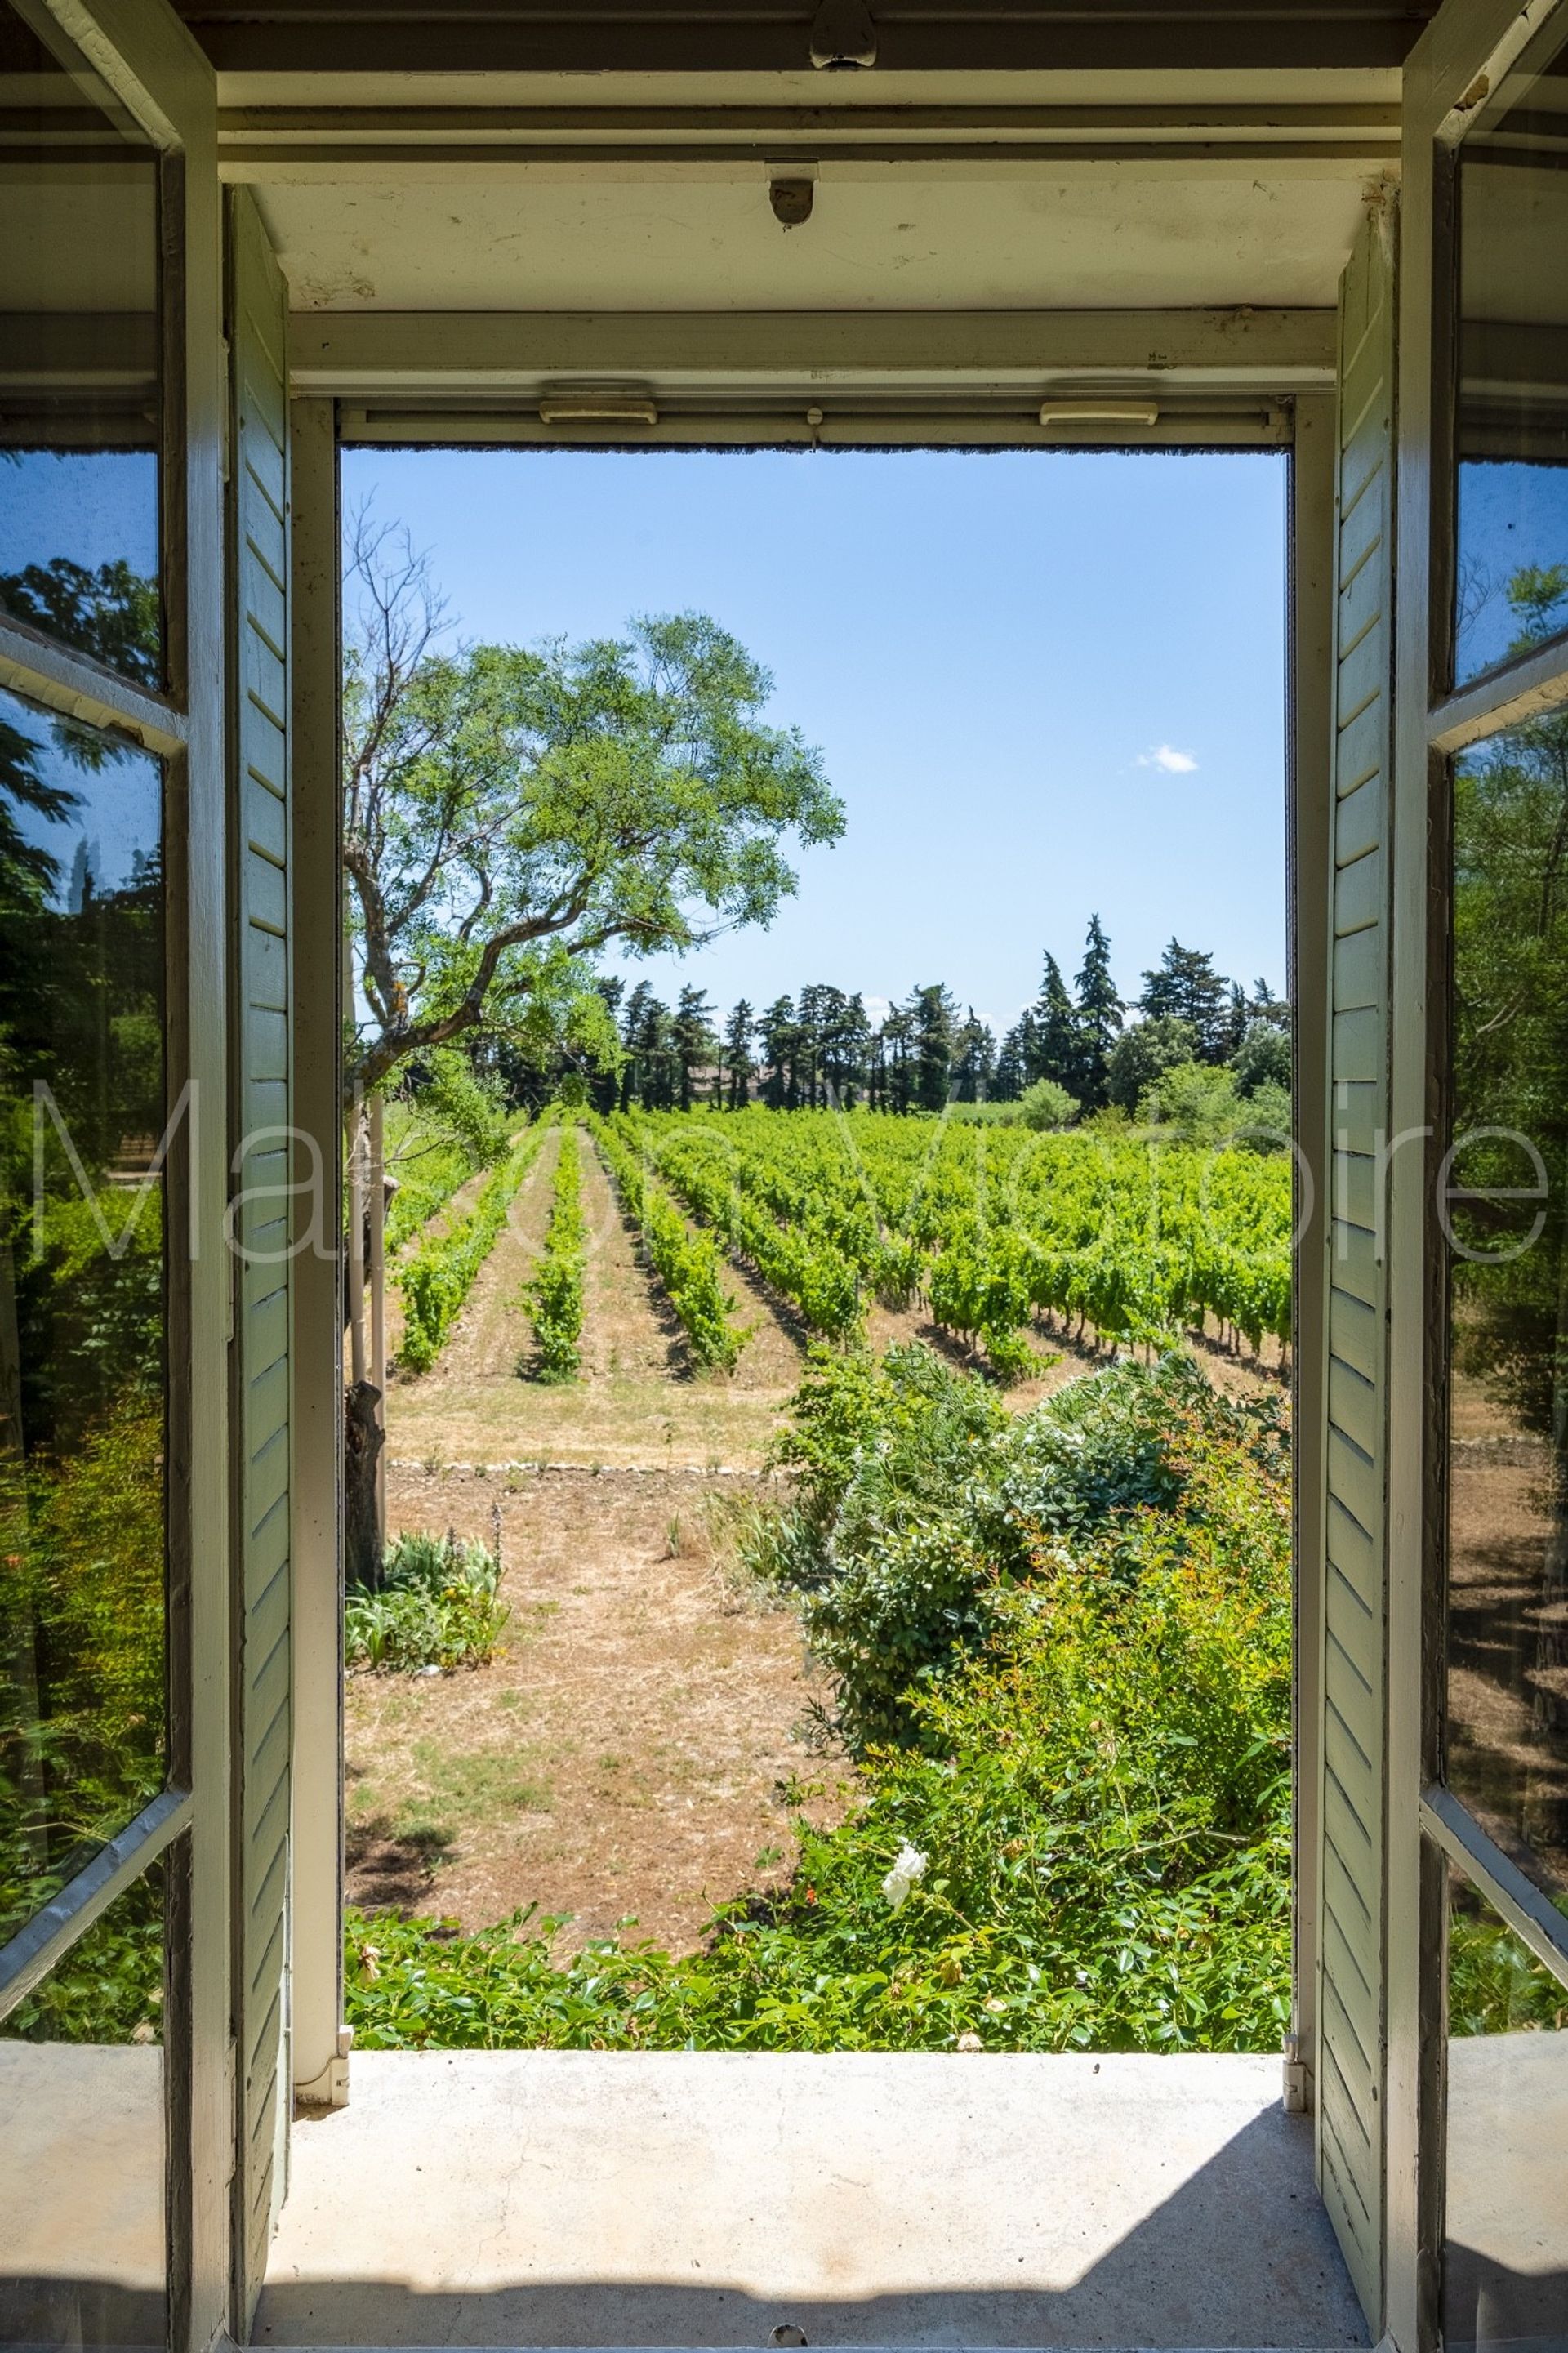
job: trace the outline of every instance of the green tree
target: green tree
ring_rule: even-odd
[[[751,1101],[752,1050],[756,1020],[751,1003],[742,998],[731,1010],[724,1033],[724,1067],[727,1082],[727,1106],[731,1112],[745,1108]]]
[[[716,1060],[719,1042],[711,1028],[712,1006],[703,990],[689,983],[682,987],[670,1026],[670,1039],[677,1074],[677,1091],[679,1108],[685,1113],[691,1109],[693,1074],[698,1066]]]
[[[1077,1100],[1055,1080],[1042,1078],[1034,1082],[1020,1097],[1018,1108],[1022,1124],[1037,1131],[1055,1132],[1071,1125],[1080,1108]]]
[[[1016,1101],[1029,1082],[1029,1075],[1037,1063],[1037,1024],[1034,1008],[1029,1008],[1005,1035],[998,1050],[992,1088],[994,1100],[1009,1103]]]
[[[879,1041],[885,1071],[885,1108],[900,1115],[910,1113],[915,1099],[914,1065],[915,1019],[908,1008],[892,1005],[880,1028]]]
[[[1291,1082],[1293,1063],[1291,1041],[1288,1033],[1256,1016],[1248,1024],[1238,1050],[1230,1060],[1239,1093],[1251,1097],[1263,1085],[1274,1085],[1289,1090]]]
[[[957,1004],[944,986],[939,984],[915,987],[905,1009],[910,1023],[912,1051],[914,1100],[921,1110],[939,1113],[947,1107],[953,1060]]]
[[[1092,1110],[1105,1103],[1108,1059],[1122,1029],[1123,1006],[1110,970],[1110,944],[1097,913],[1089,920],[1082,966],[1076,978],[1075,1041],[1072,1073],[1043,1070],[1039,1075],[1053,1076],[1069,1086],[1086,1108]]]
[[[1135,1022],[1120,1036],[1109,1058],[1106,1073],[1107,1098],[1131,1112],[1136,1110],[1146,1092],[1166,1071],[1196,1060],[1197,1037],[1190,1023],[1173,1016],[1157,1016]]]
[[[972,1006],[968,1008],[966,1018],[954,1034],[952,1051],[952,1073],[956,1087],[956,1100],[964,1103],[984,1102],[990,1094],[996,1057],[995,1039],[990,1029],[977,1019]]]
[[[1181,1142],[1218,1145],[1229,1140],[1245,1113],[1240,1110],[1234,1075],[1228,1068],[1188,1060],[1169,1067],[1152,1082],[1139,1103],[1139,1116],[1145,1124],[1167,1128]]]
[[[758,1026],[766,1073],[763,1084],[763,1101],[772,1109],[795,1108],[795,1071],[799,1035],[793,999],[786,994],[779,997],[761,1015]]]
[[[114,559],[92,570],[63,556],[0,575],[0,610],[126,676],[154,688],[162,682],[160,605],[157,582],[133,572],[124,559]]]
[[[853,1109],[863,1087],[868,1085],[868,1067],[872,1031],[861,994],[847,996],[835,991],[836,1001],[822,1040],[825,1072],[839,1105]]]
[[[441,649],[441,613],[424,565],[398,533],[361,530],[353,575],[357,593],[344,662],[344,851],[361,1015],[344,1059],[347,1098],[378,1088],[406,1057],[480,1029],[531,1039],[604,1021],[590,960],[614,942],[644,953],[689,950],[735,925],[767,923],[797,883],[784,845],[832,843],[843,830],[843,810],[801,733],[763,723],[772,678],[716,621],[693,613],[634,620],[624,639]]]
[[[1079,1015],[1053,954],[1046,952],[1041,989],[1033,1013],[1033,1054],[1026,1071],[1026,1083],[1043,1077],[1068,1086],[1079,1073],[1080,1054]],[[1098,974],[1093,987],[1100,989]]]
[[[1230,984],[1215,970],[1212,954],[1184,948],[1173,935],[1164,950],[1158,970],[1145,972],[1139,1007],[1147,1018],[1171,1018],[1188,1022],[1197,1040],[1196,1058],[1209,1061],[1224,1060],[1236,1048],[1229,1036]]]

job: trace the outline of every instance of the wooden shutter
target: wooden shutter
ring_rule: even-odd
[[[1386,1273],[1381,1249],[1382,1145],[1388,1127],[1389,789],[1392,721],[1394,270],[1392,219],[1382,206],[1371,213],[1341,284],[1337,455],[1334,792],[1332,831],[1326,1331],[1328,1366],[1322,1627],[1321,1943],[1319,1968],[1318,2138],[1321,2190],[1375,2338],[1381,2328],[1384,2157]]]
[[[234,1021],[237,1233],[235,1307],[237,1808],[236,1969],[238,2055],[236,2242],[244,2322],[251,2316],[285,2183],[288,2122],[287,1914],[289,1864],[291,1682],[289,1178],[292,1094],[289,1037],[289,500],[285,286],[251,195],[234,189],[229,206],[228,329],[231,355],[230,519],[237,1006]]]

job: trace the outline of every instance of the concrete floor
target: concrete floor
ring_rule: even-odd
[[[270,2346],[763,2347],[775,2324],[796,2323],[813,2346],[1331,2348],[1367,2343],[1363,2320],[1311,2180],[1311,2124],[1280,2112],[1280,2063],[1273,2057],[517,2053],[356,2053],[349,2107],[294,2127],[290,2189],[255,2334]]]
[[[162,2346],[165,2340],[163,2057],[157,2047],[68,2045],[0,2040],[0,2345]]]

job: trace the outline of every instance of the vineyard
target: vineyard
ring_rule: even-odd
[[[737,1113],[548,1113],[488,1177],[474,1208],[413,1248],[397,1274],[405,1305],[404,1368],[426,1372],[439,1353],[544,1132],[579,1123],[608,1172],[647,1270],[679,1325],[692,1369],[731,1373],[754,1327],[742,1317],[733,1271],[745,1271],[806,1337],[848,1345],[865,1338],[869,1308],[920,1313],[1003,1384],[1026,1377],[1037,1361],[1030,1329],[1067,1333],[1107,1349],[1158,1350],[1194,1328],[1260,1354],[1266,1340],[1289,1339],[1291,1174],[1289,1159],[1085,1133],[1058,1134],[869,1113],[749,1110]],[[584,1307],[576,1150],[559,1158],[552,1227],[521,1312],[532,1319],[540,1373],[558,1380],[576,1373]]]

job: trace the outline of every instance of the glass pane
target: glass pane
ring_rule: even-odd
[[[1457,764],[1454,787],[1453,1154],[1445,1205],[1452,1249],[1452,1364],[1450,1397],[1447,1779],[1501,1847],[1545,1888],[1568,1887],[1568,713],[1493,738]]]
[[[59,720],[0,691],[0,1941],[163,1786],[164,1748],[163,1243],[158,1149],[163,1127],[163,916],[161,765],[123,740]]]
[[[0,2346],[161,2346],[166,2336],[163,2055],[164,1918],[163,1868],[157,1864],[100,1917],[41,1987],[0,2024]]]
[[[1551,35],[1555,55],[1529,52],[1521,69],[1506,78],[1459,150],[1460,314],[1457,424],[1458,506],[1456,673],[1459,683],[1568,627],[1568,37],[1561,29]]]
[[[156,160],[148,143],[40,7],[0,3],[0,608],[140,681],[157,685],[163,675],[159,594],[159,416]]]
[[[1568,1991],[1519,1942],[1464,1877],[1450,1871],[1446,2241],[1444,2270],[1444,2339],[1448,2353],[1479,2346],[1560,2353],[1568,2341]]]

